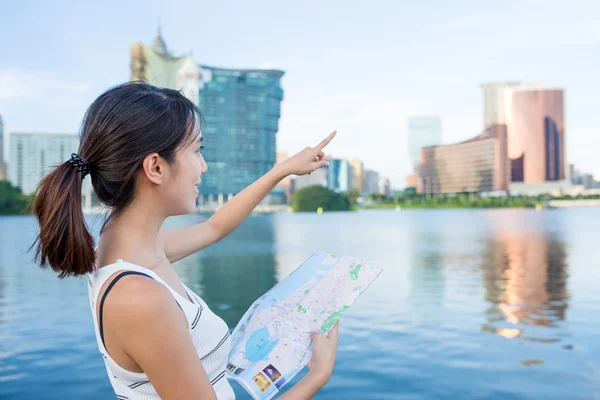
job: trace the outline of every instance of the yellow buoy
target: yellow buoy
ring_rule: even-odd
[[[535,210],[538,211],[542,210],[542,205],[539,203],[538,202],[535,206]]]
[[[322,214],[323,213],[323,209],[322,207],[318,207],[317,212],[318,214]]]

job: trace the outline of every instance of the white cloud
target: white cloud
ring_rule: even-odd
[[[83,93],[91,90],[91,84],[85,83],[71,82],[59,79],[52,73],[47,71],[30,71],[11,68],[0,69],[0,100],[38,96],[42,93],[50,91],[58,92],[62,94],[69,93]]]

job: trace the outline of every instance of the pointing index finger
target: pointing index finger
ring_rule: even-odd
[[[316,149],[319,151],[320,151],[327,146],[327,145],[335,136],[337,132],[337,130],[334,130],[331,134],[319,143],[315,148]]]

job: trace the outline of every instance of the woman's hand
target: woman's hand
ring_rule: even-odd
[[[321,380],[323,386],[329,379],[332,373],[336,358],[338,343],[338,337],[339,321],[330,331],[328,335],[313,333],[311,337],[313,341],[312,346],[312,358],[308,365],[310,372],[308,373],[316,375]]]
[[[338,342],[338,323],[336,323],[327,336],[322,334],[315,333],[311,334],[312,341],[312,358],[308,365],[310,371],[301,380],[279,398],[281,400],[304,400],[312,398],[328,381],[332,373],[336,357]]]
[[[304,175],[309,174],[319,168],[325,167],[329,164],[328,159],[323,151],[323,150],[327,145],[336,135],[337,131],[333,131],[330,135],[314,147],[308,147],[291,157],[281,163],[288,174]]]

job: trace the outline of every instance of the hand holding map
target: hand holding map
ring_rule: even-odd
[[[228,364],[228,377],[237,380],[256,400],[268,400],[277,394],[311,359],[311,332],[328,333],[344,313],[381,272],[381,268],[376,268],[365,262],[351,257],[338,257],[319,252],[311,257],[286,278],[253,303],[234,330]]]

